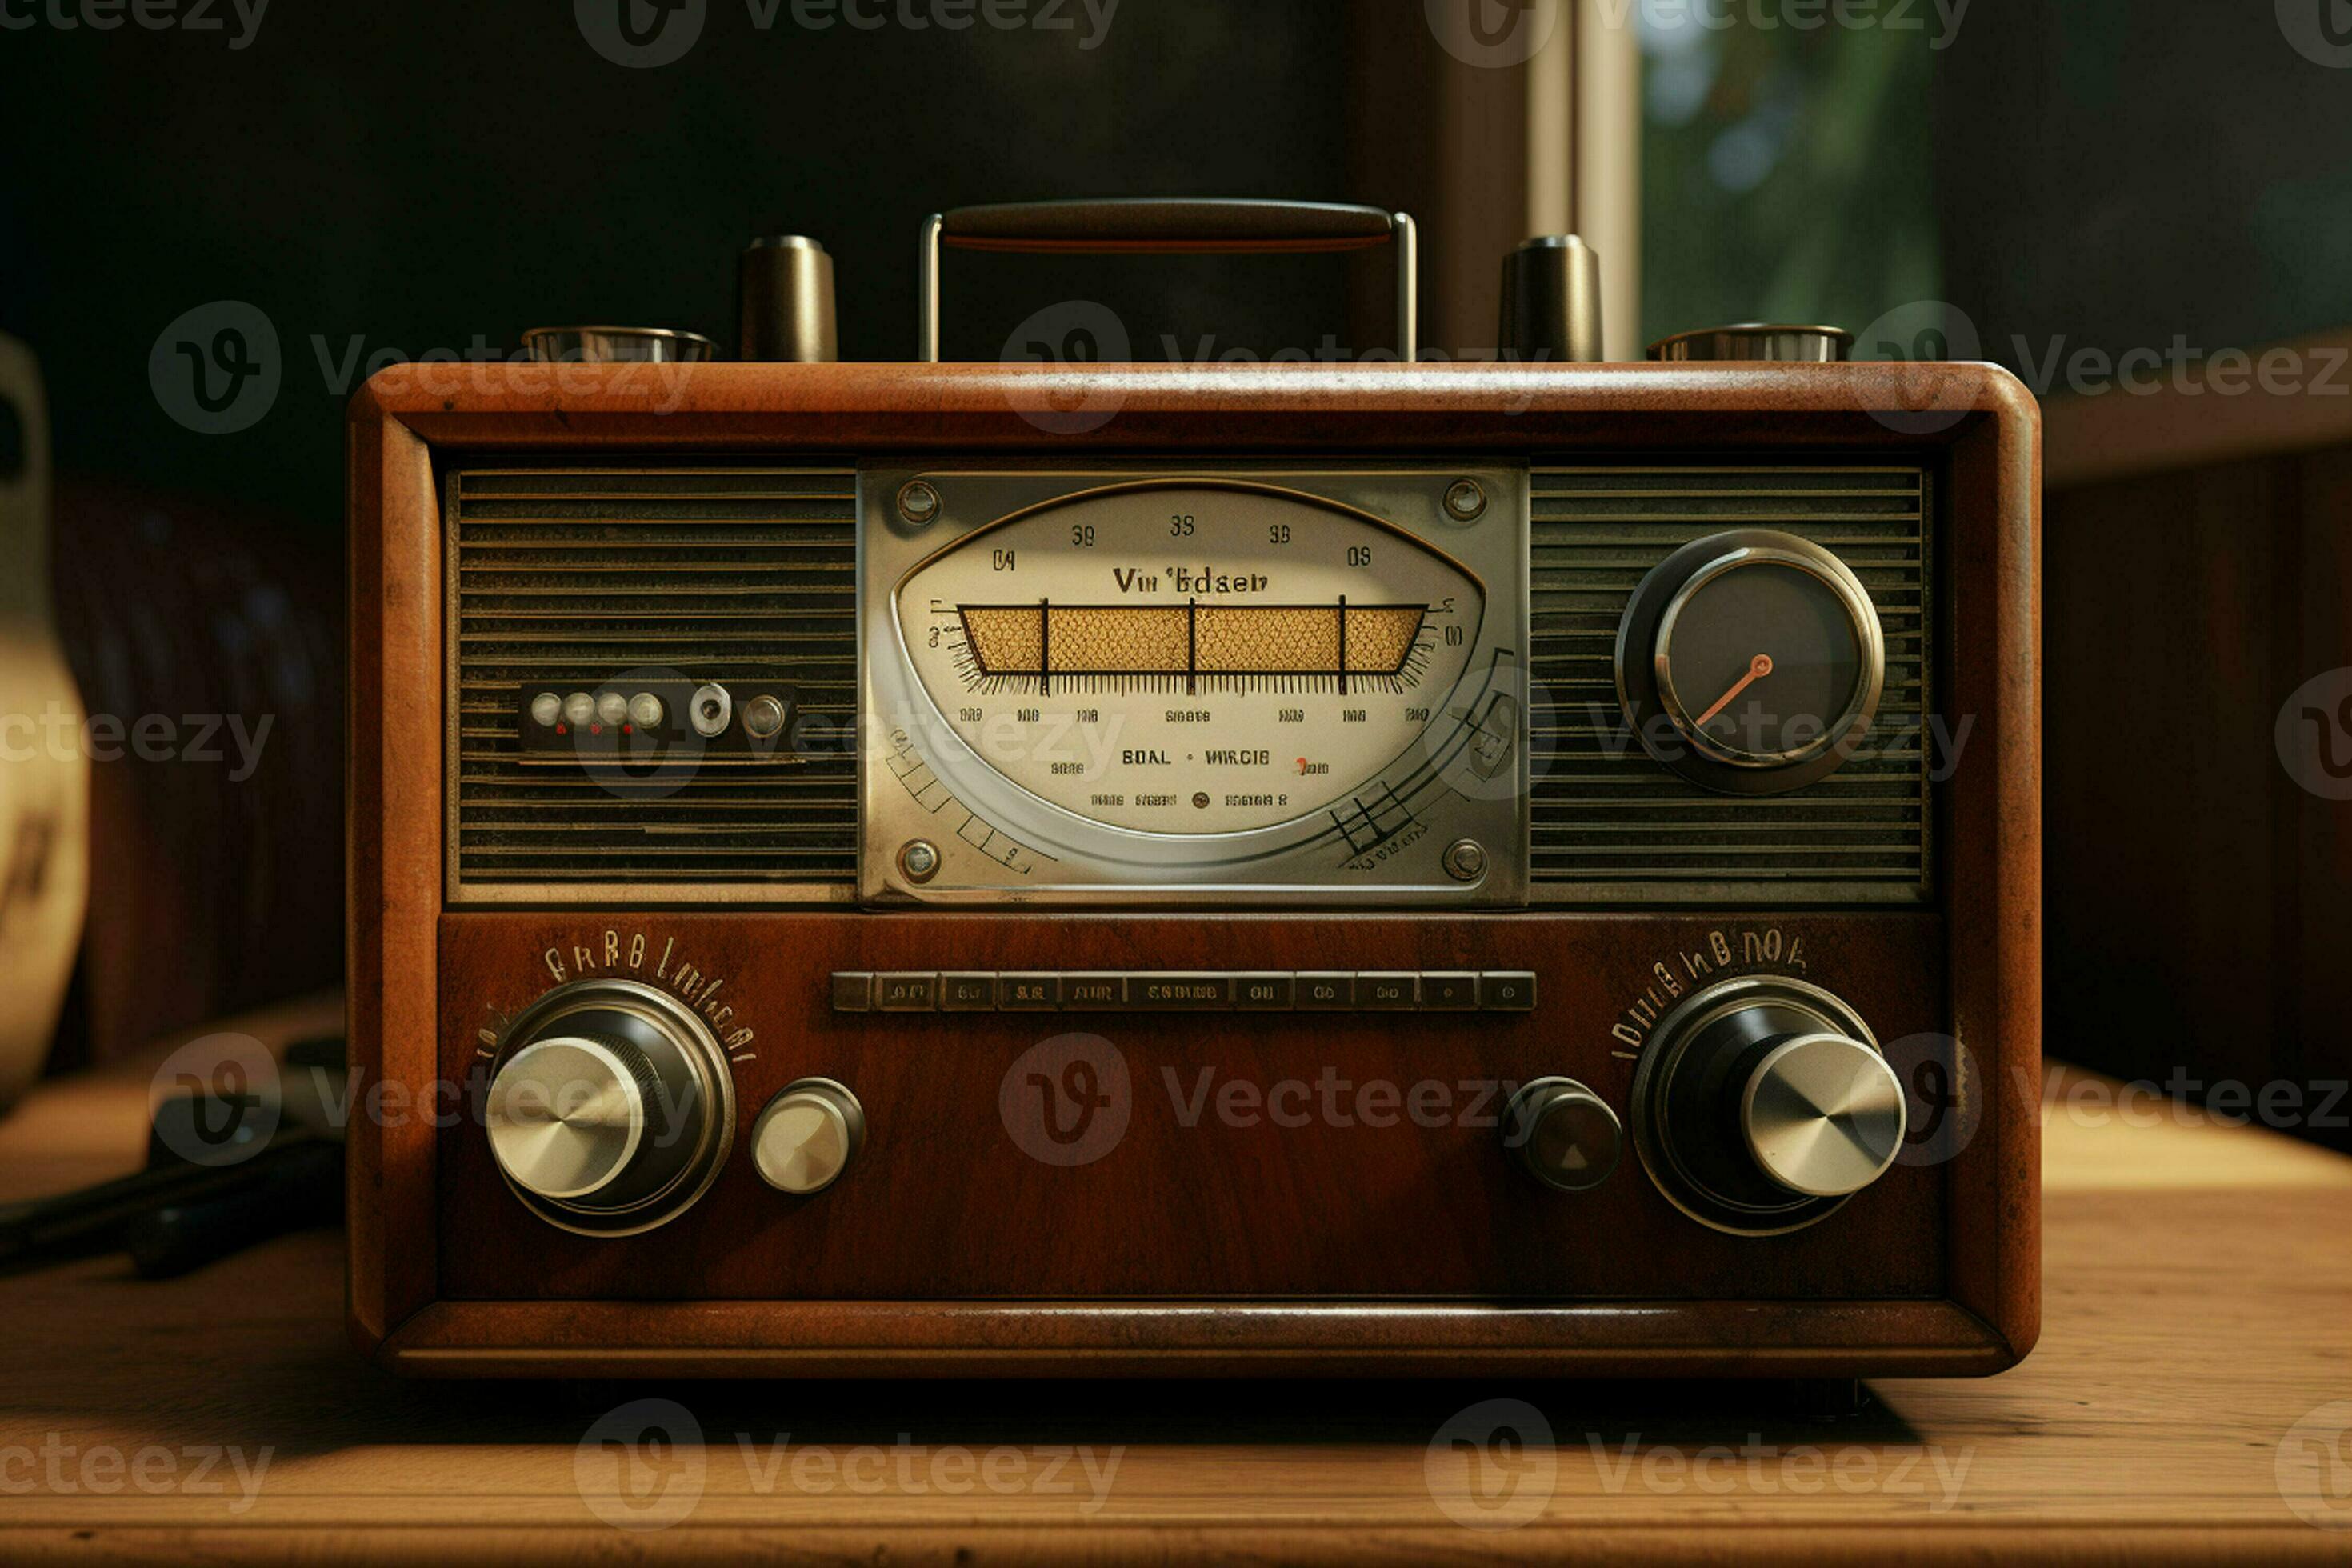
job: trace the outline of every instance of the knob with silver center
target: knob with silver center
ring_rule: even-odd
[[[486,1113],[494,1156],[512,1182],[541,1197],[558,1202],[591,1197],[622,1173],[638,1152],[648,1119],[647,1103],[659,1092],[654,1068],[642,1050],[618,1037],[581,1036],[541,1038],[520,1050],[493,1082]]]
[[[517,1197],[551,1224],[594,1235],[624,1235],[650,1228],[681,1213],[705,1192],[724,1161],[734,1128],[733,1090],[725,1053],[699,1017],[670,995],[634,981],[593,980],[558,985],[510,1023],[492,1060],[485,1118],[491,1155]]]
[[[1779,976],[1719,982],[1687,997],[1657,1023],[1635,1072],[1633,1118],[1635,1146],[1660,1192],[1692,1216],[1717,1229],[1749,1235],[1774,1235],[1817,1222],[1885,1174],[1899,1154],[1908,1121],[1904,1087],[1864,1021],[1843,1000],[1819,986]]]
[[[845,1086],[825,1079],[803,1079],[786,1087],[761,1111],[751,1132],[753,1162],[761,1178],[773,1188],[797,1196],[824,1191],[840,1176],[863,1144],[866,1121],[859,1100]]]
[[[1801,1036],[1776,1047],[1750,1071],[1741,1094],[1740,1121],[1748,1152],[1767,1175],[1792,1192],[1817,1197],[1841,1197],[1863,1189],[1882,1175],[1900,1151],[1906,1121],[1902,1085],[1876,1050],[1841,1035]]]

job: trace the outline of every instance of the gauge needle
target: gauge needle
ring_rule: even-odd
[[[1774,662],[1768,654],[1759,653],[1751,661],[1745,675],[1736,683],[1710,708],[1696,721],[1696,726],[1703,726],[1717,715],[1753,682],[1773,673]]]

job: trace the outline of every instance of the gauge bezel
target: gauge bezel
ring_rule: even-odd
[[[1832,551],[1778,529],[1745,529],[1715,533],[1681,547],[1643,578],[1621,619],[1613,661],[1620,705],[1646,752],[1687,779],[1720,793],[1755,795],[1784,793],[1817,782],[1848,761],[1876,717],[1886,682],[1886,648],[1879,611],[1857,575]],[[1701,589],[1735,572],[1766,565],[1801,571],[1829,587],[1843,607],[1856,641],[1861,669],[1845,710],[1807,745],[1773,752],[1748,752],[1711,740],[1693,721],[1671,679],[1671,645],[1675,623]],[[1682,746],[1678,752],[1661,746],[1650,721],[1662,715]]]
[[[872,731],[862,748],[861,900],[870,902],[1100,904],[1136,902],[1200,906],[1429,905],[1517,908],[1527,900],[1528,672],[1526,668],[1528,477],[1523,466],[1399,464],[1308,468],[1276,463],[1214,460],[1202,465],[1024,465],[1013,461],[866,468],[860,473],[861,722]],[[994,528],[1105,494],[1187,488],[1233,490],[1333,510],[1438,556],[1485,596],[1459,676],[1430,696],[1433,716],[1389,762],[1334,802],[1280,823],[1213,834],[1157,833],[1090,819],[1034,794],[981,756],[950,725],[908,654],[898,594],[916,571]],[[1360,849],[1339,821],[1363,798],[1397,803],[1419,831]],[[943,864],[929,881],[913,884],[898,863],[900,847],[919,837],[940,847]],[[1465,884],[1444,867],[1445,849],[1467,837],[1489,850],[1486,872]],[[943,503],[926,521],[909,522],[894,506],[896,493],[917,479],[934,487]],[[1491,498],[1482,516],[1465,521],[1444,508],[1445,492],[1466,477]],[[1486,724],[1508,737],[1496,772],[1469,774]]]

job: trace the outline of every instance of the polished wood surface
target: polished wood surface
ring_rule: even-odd
[[[1939,794],[1941,950],[1859,983],[1901,995],[1894,1013],[1966,1042],[1978,1071],[1961,1080],[1981,1112],[1974,1137],[1932,1173],[1906,1170],[1851,1208],[1863,1245],[1840,1252],[1817,1236],[1755,1244],[1748,1263],[1703,1242],[1675,1268],[1635,1267],[1685,1244],[1690,1223],[1660,1204],[1624,1209],[1612,1258],[1588,1262],[1573,1249],[1507,1270],[1457,1235],[1428,1192],[1407,1192],[1387,1215],[1328,1174],[1275,1161],[1262,1189],[1223,1170],[1230,1195],[1188,1217],[1103,1182],[1122,1201],[1027,1212],[982,1201],[1039,1179],[964,1161],[973,1224],[940,1242],[935,1201],[903,1205],[814,1249],[814,1273],[858,1304],[748,1300],[789,1292],[749,1263],[729,1214],[760,1215],[744,1172],[664,1249],[586,1257],[512,1220],[476,1142],[436,1139],[426,1117],[354,1130],[352,1331],[403,1366],[446,1373],[645,1363],[667,1342],[687,1367],[780,1373],[851,1349],[885,1372],[931,1372],[1030,1371],[1043,1351],[1082,1352],[1098,1373],[1135,1372],[1172,1351],[1271,1371],[1356,1373],[1386,1361],[1429,1374],[1504,1365],[1714,1373],[1740,1357],[1754,1373],[1993,1371],[2026,1352],[2038,1332],[2039,1161],[2028,1095],[2039,1066],[2039,412],[2019,382],[1992,367],[1964,365],[1495,367],[1046,367],[832,365],[398,366],[373,378],[351,406],[355,713],[440,686],[440,515],[431,498],[436,455],[484,450],[551,457],[730,451],[768,458],[915,451],[1299,451],[1383,460],[1417,450],[1559,458],[1591,452],[1748,461],[1758,450],[1916,459],[1940,474],[1945,645],[1935,651],[1943,710],[1974,726],[1960,768]],[[352,1062],[414,1096],[470,1051],[488,1008],[517,1006],[514,955],[474,969],[446,931],[499,929],[441,918],[442,784],[434,749],[355,723],[352,773]],[[1693,922],[1676,916],[1522,916],[1480,943],[1448,942],[1453,916],[1400,917],[1456,968],[1495,968],[1498,931],[1544,932],[1530,960],[1556,999],[1619,986],[1569,935],[1639,929],[1609,962],[1670,946]],[[913,952],[918,920],[841,911],[793,930],[825,932],[780,949],[772,917],[740,915],[722,939],[747,974],[792,952],[803,1019],[824,968],[807,952]],[[986,1315],[938,1307],[958,1290],[999,1297],[1040,1276],[1017,1244],[982,1245],[985,1226],[1071,1230],[1077,1258],[1042,1288],[1099,1289]],[[1209,1272],[1223,1289],[1148,1328],[1109,1291],[1165,1295],[1245,1212],[1288,1243]],[[1537,1061],[1525,1038],[1456,1023],[1444,1060],[1482,1070]],[[1214,915],[1192,921],[1180,968],[1243,969],[1242,923]],[[1036,924],[1106,952],[1147,952],[1144,921],[1108,917]],[[1298,968],[1364,968],[1336,922],[1293,921]],[[1389,1030],[1328,1028],[1342,1072],[1399,1065]],[[1117,406],[1096,429],[1048,437],[1028,416],[1040,405]],[[1129,1275],[1085,1241],[1125,1224],[1124,1239],[1167,1252]],[[1567,1283],[1595,1292],[1549,1321],[1511,1299]],[[969,1054],[922,1068],[981,1092],[1003,1071]],[[782,1029],[794,1047],[841,1035],[828,1019]],[[594,1288],[619,1301],[500,1305]],[[912,1064],[880,1068],[885,1093],[911,1095]],[[955,1175],[893,1172],[901,1197]],[[1503,1192],[1483,1180],[1474,1200],[1499,1220]],[[886,1300],[929,1274],[950,1283]],[[1291,1296],[1330,1296],[1314,1313]]]
[[[2327,1495],[2303,1419],[2352,1395],[2352,1236],[2342,1224],[2352,1162],[2258,1131],[2119,1108],[2112,1082],[2053,1075],[2046,1337],[2022,1366],[1984,1381],[1880,1381],[1865,1415],[1829,1425],[1790,1414],[1764,1384],[1486,1383],[896,1384],[436,1384],[394,1379],[343,1342],[340,1241],[329,1233],[289,1237],[176,1281],[141,1283],[120,1258],[93,1258],[0,1281],[0,1559],[95,1561],[866,1561],[962,1563],[1168,1561],[1998,1562],[2331,1561],[2352,1557],[2352,1533],[2306,1522],[2352,1523],[2352,1489]],[[46,1085],[0,1129],[0,1200],[60,1190],[129,1169],[143,1140],[145,1076],[137,1068]],[[672,1400],[695,1418],[702,1447],[645,1455],[646,1501],[702,1463],[693,1508],[667,1529],[614,1530],[593,1509],[622,1510],[616,1468],[590,1429],[628,1400]],[[1552,1430],[1551,1448],[1496,1449],[1486,1472],[1447,1443],[1455,1416],[1486,1399],[1525,1401]],[[334,1015],[331,1002],[238,1026],[272,1041],[310,1031]],[[1456,1525],[1447,1505],[1494,1526]]]
[[[1992,448],[2002,489],[1983,503],[2031,513],[2038,501],[2040,409],[2022,383],[1995,366],[1940,363],[1549,365],[1273,364],[1139,363],[1083,366],[850,363],[641,365],[402,364],[378,374],[352,398],[347,424],[366,440],[353,454],[380,480],[387,451],[409,459],[408,443],[383,437],[394,426],[436,449],[863,453],[964,450],[1309,452],[1387,458],[1425,452],[1754,451],[1837,447],[1915,453],[1983,442]],[[1047,432],[1034,418],[1039,408],[1081,408],[1115,412],[1090,430]],[[354,489],[354,505],[368,508],[373,490]]]

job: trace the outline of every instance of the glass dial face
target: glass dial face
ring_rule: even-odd
[[[1738,763],[1770,766],[1815,755],[1846,735],[1868,679],[1866,643],[1853,605],[1838,585],[1800,564],[1751,556],[1698,574],[1675,599],[1660,626],[1655,656],[1660,694],[1677,728],[1703,750]]]
[[[1288,493],[1239,485],[1110,489],[980,529],[917,566],[897,592],[899,630],[923,689],[954,731],[991,767],[1045,801],[1097,823],[1167,835],[1231,834],[1283,824],[1334,804],[1378,775],[1438,718],[1475,646],[1484,603],[1479,584],[1453,560],[1371,518]]]

